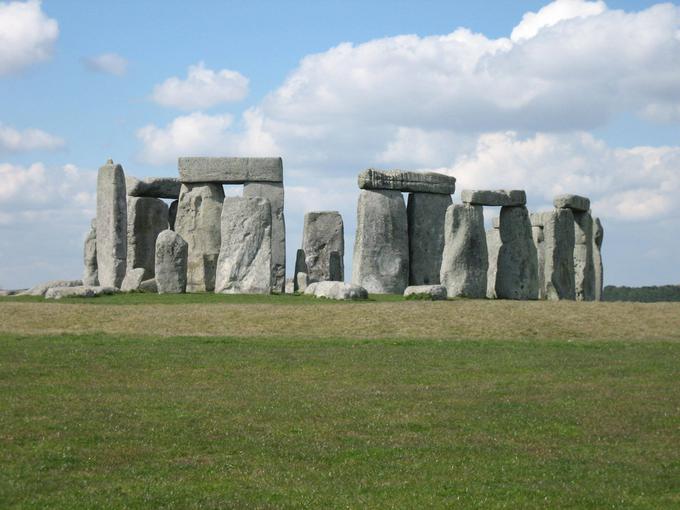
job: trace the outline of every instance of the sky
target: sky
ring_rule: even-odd
[[[575,193],[591,197],[593,215],[601,218],[604,228],[605,285],[680,284],[680,4],[639,1],[403,1],[134,1],[34,1],[0,3],[0,288],[24,288],[48,279],[77,278],[82,274],[83,241],[96,208],[96,171],[110,157],[133,176],[177,176],[177,156],[282,156],[284,161],[288,273],[292,273],[305,211],[338,209],[344,218],[346,279],[351,273],[357,197],[356,175],[365,168],[437,171],[457,177],[456,203],[462,189],[526,189],[530,211],[547,210],[556,194]],[[497,209],[486,208],[486,220],[499,213]]]

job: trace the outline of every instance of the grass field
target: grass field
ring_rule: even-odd
[[[521,303],[493,301],[405,302],[392,296],[364,303],[337,303],[301,297],[165,296],[135,294],[53,303],[27,298],[0,299],[0,508],[408,508],[441,507],[506,508],[676,508],[680,506],[680,304],[588,303]]]

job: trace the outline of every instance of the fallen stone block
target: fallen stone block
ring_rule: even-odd
[[[450,195],[455,192],[456,178],[439,173],[431,172],[426,173],[403,171],[398,170],[392,171],[384,171],[373,169],[367,169],[360,173],[358,177],[358,185],[360,189],[373,190],[392,190],[404,192],[418,192]]]
[[[139,289],[141,292],[152,293],[157,293],[158,291],[158,287],[155,278],[147,280],[146,280],[140,283]]]
[[[533,241],[531,225],[528,212],[525,206],[515,207],[506,207],[501,208],[499,231],[502,243],[498,255],[495,290],[497,298],[502,299],[525,300],[533,300],[538,299],[538,264],[536,248]]]
[[[99,169],[97,181],[97,216],[96,220],[98,280],[102,286],[119,288],[126,273],[127,243],[127,211],[125,177],[122,166],[114,163],[111,159]]]
[[[363,287],[342,282],[334,281],[325,281],[323,282],[315,282],[310,284],[305,291],[305,295],[312,295],[318,298],[323,298],[337,300],[361,300],[368,299],[368,291]]]
[[[126,292],[130,292],[139,290],[145,275],[145,268],[135,268],[128,271],[122,283],[121,287],[121,291]],[[154,251],[155,253],[155,246]]]
[[[187,284],[188,244],[179,234],[168,229],[159,234],[156,241],[155,256],[155,281],[157,288],[158,294],[171,293],[185,293]]]
[[[463,190],[461,196],[462,202],[466,204],[488,206],[522,206],[526,204],[526,194],[524,190]]]
[[[447,300],[447,293],[446,288],[440,285],[417,285],[407,287],[404,292],[404,297],[412,299]]]
[[[344,227],[341,215],[335,211],[307,212],[304,217],[302,248],[305,258],[306,273],[308,274],[310,282],[343,280],[344,270],[343,264],[344,248]],[[339,256],[340,267],[331,267],[331,252],[336,252]]]
[[[444,225],[447,208],[453,203],[450,195],[442,194],[418,193],[409,193],[407,209],[409,252],[409,285],[430,285],[439,283],[442,255],[444,247]]]
[[[117,288],[104,286],[75,286],[73,287],[53,287],[48,290],[45,295],[45,299],[54,299],[56,300],[64,298],[80,297],[89,298],[104,295],[111,295],[118,292]]]
[[[571,194],[564,194],[555,197],[553,203],[554,207],[559,209],[566,208],[579,212],[587,212],[590,208],[590,200],[587,198],[582,196]]]
[[[91,223],[91,227],[84,241],[84,261],[83,284],[89,286],[96,286],[99,284],[98,279],[97,261],[96,240],[96,219],[93,219]]]
[[[21,293],[20,295],[35,296],[45,296],[46,292],[51,288],[56,287],[70,287],[83,286],[83,280],[51,280],[37,285]]]
[[[282,159],[278,157],[180,157],[178,164],[181,183],[200,183],[243,184],[249,182],[283,182],[283,170]]]
[[[168,228],[168,205],[159,198],[139,197],[130,196],[127,202],[127,245],[128,249],[127,256],[127,265],[128,269],[137,268],[142,268],[144,272],[142,280],[153,278],[155,269],[155,249],[156,239],[160,233]]]
[[[169,199],[176,199],[179,197],[181,184],[179,179],[170,177],[149,177],[142,180],[132,176],[127,176],[126,181],[127,195],[133,197],[143,197]]]

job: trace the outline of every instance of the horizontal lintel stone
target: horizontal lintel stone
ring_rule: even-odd
[[[571,194],[563,194],[555,197],[553,203],[554,206],[559,209],[571,209],[575,211],[586,212],[590,209],[590,200],[587,198],[582,196]]]
[[[439,173],[431,172],[424,173],[394,170],[396,171],[384,171],[373,169],[368,169],[361,172],[358,177],[358,185],[360,189],[373,190],[393,190],[405,192],[416,192],[442,194],[453,194],[455,191],[455,186],[456,178]]]
[[[126,190],[128,196],[173,199],[179,198],[181,184],[179,179],[171,177],[149,177],[141,180],[131,176],[126,176]]]
[[[180,157],[178,163],[180,181],[184,183],[190,183],[207,182],[227,184],[242,184],[248,182],[283,182],[283,170],[282,159],[278,157]]]
[[[463,190],[461,195],[463,203],[474,205],[491,206],[522,206],[526,204],[526,194],[524,190]]]

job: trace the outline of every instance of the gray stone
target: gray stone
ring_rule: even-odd
[[[169,207],[168,214],[168,221],[169,227],[172,231],[173,230],[175,229],[175,225],[177,213],[178,205],[179,201],[177,200],[173,200],[170,205]]]
[[[179,197],[181,184],[179,179],[170,177],[149,177],[142,180],[132,176],[126,176],[126,182],[127,192],[128,196],[137,197],[163,198],[166,199],[176,199]]]
[[[533,241],[530,219],[526,207],[520,206],[518,207],[502,207],[500,217],[500,234],[502,243],[498,255],[498,264],[495,288],[497,299],[532,300],[538,299],[538,265],[536,248]]]
[[[439,173],[430,172],[426,173],[403,171],[398,170],[390,171],[384,171],[373,169],[367,169],[360,173],[358,177],[358,185],[360,189],[375,190],[392,190],[404,192],[418,192],[451,195],[455,192],[456,178]]]
[[[84,242],[84,261],[83,284],[89,286],[96,286],[99,284],[98,277],[97,262],[96,239],[96,219],[92,219],[90,230],[87,235]]]
[[[308,272],[305,260],[305,253],[303,249],[298,249],[296,253],[296,259],[294,273],[294,293],[300,290],[298,286],[298,281],[297,277],[298,273],[305,273],[305,279]]]
[[[595,298],[595,271],[593,261],[593,221],[589,212],[580,212],[573,210],[574,216],[575,238],[574,255],[575,281],[576,301],[593,301]]]
[[[270,202],[266,198],[256,197],[227,197],[224,201],[221,228],[221,247],[218,261],[215,288],[215,293],[227,293],[268,294],[272,291],[271,280],[272,253],[271,242],[272,218]]]
[[[423,193],[409,193],[407,209],[410,266],[409,271],[409,285],[426,285],[439,283],[442,255],[444,247],[444,224],[447,208],[452,204],[451,195]]]
[[[432,300],[447,300],[447,293],[446,288],[440,285],[418,285],[416,286],[410,286],[405,289],[404,294],[405,297],[420,298],[425,298]]]
[[[594,297],[596,301],[603,301],[603,265],[601,251],[604,233],[600,218],[594,218],[593,237],[594,242],[593,249],[593,262],[595,277],[595,293]]]
[[[101,286],[74,286],[70,287],[53,287],[48,290],[45,295],[45,299],[54,299],[56,300],[64,298],[77,297],[87,297],[85,298],[96,297],[102,295],[109,295],[117,293],[117,289],[113,287]]]
[[[571,194],[564,194],[555,197],[553,203],[556,209],[565,208],[571,209],[576,212],[587,212],[590,208],[590,200],[587,198],[582,196]]]
[[[20,295],[37,296],[45,296],[46,292],[51,288],[56,287],[77,287],[83,286],[83,280],[51,280],[37,285],[21,293]]]
[[[188,256],[188,243],[176,232],[168,229],[159,234],[156,241],[155,258],[155,283],[159,294],[169,293],[174,294],[186,292],[187,282]]]
[[[545,252],[543,228],[542,224],[534,226],[532,219],[532,237],[537,254],[538,284],[538,299],[541,300],[545,299]]]
[[[487,288],[488,254],[484,227],[483,206],[460,204],[453,204],[447,210],[445,220],[445,243],[440,274],[440,282],[447,290],[448,297],[457,297],[482,298],[486,296]]]
[[[277,293],[285,293],[286,256],[286,240],[284,210],[284,190],[283,183],[255,182],[247,182],[243,188],[243,197],[259,197],[268,199],[270,203],[272,217],[271,240],[272,262],[272,292]]]
[[[344,253],[344,228],[341,214],[335,211],[306,212],[304,219],[302,246],[305,257],[305,264],[310,282],[327,281],[342,281],[344,273],[343,261]],[[331,252],[337,252],[339,256],[340,267],[334,267],[331,272]]]
[[[522,206],[526,204],[526,194],[524,190],[463,190],[461,196],[462,202],[466,204],[489,206]]]
[[[128,249],[127,256],[127,264],[128,270],[135,268],[141,268],[145,271],[140,281],[154,277],[156,238],[160,233],[168,228],[168,205],[159,198],[138,197],[130,196],[127,202],[127,222],[128,236],[127,245]]]
[[[97,222],[96,226],[97,238],[97,256],[98,278],[101,285],[119,288],[126,273],[127,241],[127,212],[125,179],[122,166],[109,161],[99,169],[97,183]]]
[[[188,243],[187,292],[212,292],[215,287],[215,272],[220,250],[220,233],[221,217],[224,198],[224,191],[222,185],[207,183],[182,184],[174,230]]]
[[[129,269],[122,283],[121,287],[121,291],[126,292],[136,291],[140,289],[146,270],[143,268],[136,268],[132,269]],[[155,246],[154,251],[155,253]]]
[[[487,288],[486,297],[489,299],[495,299],[496,297],[495,285],[498,260],[498,255],[501,244],[501,240],[500,233],[498,228],[492,228],[486,231],[486,238],[489,263],[487,273]]]
[[[296,292],[305,292],[309,282],[308,274],[303,272],[297,272],[295,280]]]
[[[357,222],[353,260],[352,283],[366,289],[372,293],[384,293],[403,294],[404,289],[408,286],[409,264],[407,220],[406,210],[401,192],[386,190],[362,190],[359,196],[357,210]]]
[[[556,209],[550,214],[544,216],[544,224],[543,231],[544,267],[543,271],[544,277],[544,298],[550,300],[575,300],[574,245],[574,221],[573,212],[569,209]]]
[[[26,291],[28,289],[14,289],[6,290],[8,289],[3,289],[1,290],[0,291],[0,297],[6,297],[18,295],[23,295]]]
[[[155,278],[147,280],[146,280],[140,283],[139,290],[142,292],[152,293],[156,293],[158,292],[158,288]]]
[[[283,172],[282,159],[278,157],[257,157],[253,158],[233,157],[181,157],[178,161],[180,181],[184,183],[199,183],[210,182],[226,184],[243,184],[247,182],[283,182]]]
[[[330,251],[329,263],[330,281],[344,281],[344,267],[343,258],[339,251]]]
[[[496,216],[492,218],[492,228],[497,229],[499,229],[500,225],[500,218],[497,216]]]
[[[305,295],[312,295],[318,298],[323,298],[337,300],[363,300],[368,298],[368,291],[363,287],[342,282],[335,281],[312,282],[305,290]]]
[[[295,292],[294,279],[292,278],[287,278],[286,280],[286,284],[285,293],[288,294],[294,294]]]

